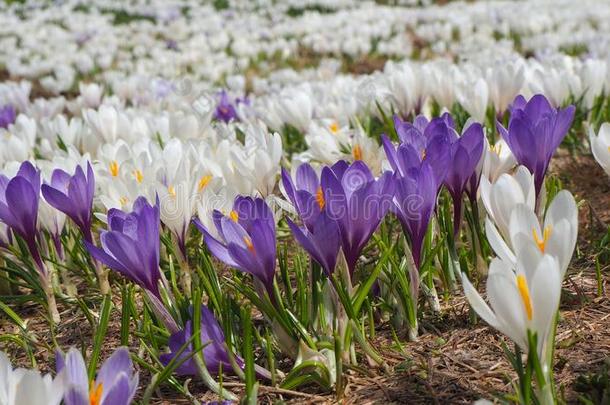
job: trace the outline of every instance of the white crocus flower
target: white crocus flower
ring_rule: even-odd
[[[589,127],[589,134],[592,153],[596,160],[610,177],[610,123],[603,123],[597,135],[595,133],[591,125]]]
[[[377,143],[377,141],[367,135],[362,127],[358,124],[351,142],[351,150],[349,155],[347,158],[354,161],[361,160],[366,163],[374,175],[378,175],[381,173],[383,160],[385,159],[385,154],[382,146]]]
[[[313,104],[311,95],[304,89],[293,88],[285,92],[280,96],[276,110],[277,114],[283,122],[289,124],[304,133],[308,128],[313,117]]]
[[[523,66],[514,62],[512,63],[502,63],[490,68],[486,72],[486,77],[489,90],[489,98],[494,107],[497,114],[501,114],[505,112],[509,105],[519,93],[524,82],[525,78]]]
[[[104,92],[104,87],[94,83],[87,84],[83,83],[79,83],[79,88],[81,103],[84,108],[97,108],[101,103]]]
[[[489,90],[487,82],[483,78],[479,78],[473,81],[475,82],[466,81],[462,83],[461,90],[458,94],[459,101],[462,106],[477,122],[485,122],[486,113],[489,99]]]
[[[0,404],[5,405],[58,405],[62,400],[64,389],[65,374],[61,373],[56,378],[52,378],[51,374],[41,375],[39,371],[20,368],[13,369],[8,357],[2,352],[0,352]]]
[[[496,257],[490,265],[487,281],[487,295],[491,307],[486,303],[465,275],[462,279],[465,294],[470,304],[480,317],[492,327],[509,337],[525,352],[529,350],[528,337],[528,331],[537,334],[538,350],[538,355],[544,365],[548,366],[546,351],[546,346],[558,308],[561,290],[561,278],[556,259],[552,255],[535,256],[525,255],[514,265]]]
[[[578,229],[578,211],[576,203],[571,193],[566,190],[561,190],[548,207],[542,226],[534,211],[529,205],[518,204],[512,212],[509,226],[510,240],[516,258],[524,256],[522,252],[527,251],[532,246],[536,248],[539,255],[547,254],[557,258],[561,277],[565,275],[575,248]]]
[[[513,209],[519,204],[525,204],[533,210],[535,207],[535,189],[533,177],[527,168],[520,165],[512,175],[507,173],[500,175],[493,185],[485,175],[481,177],[480,186],[480,196],[491,220],[497,226],[501,233],[505,238],[509,238],[509,223]]]
[[[483,166],[483,176],[487,178],[493,184],[502,174],[506,173],[516,165],[516,160],[509,147],[503,139],[498,140],[493,146],[490,145],[486,137],[485,140],[487,146],[484,150],[485,156]]]

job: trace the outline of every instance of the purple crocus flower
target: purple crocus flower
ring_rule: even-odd
[[[340,235],[338,226],[336,221],[330,218],[327,211],[323,210],[309,226],[300,227],[291,220],[287,219],[288,224],[291,229],[293,234],[298,242],[323,269],[327,275],[333,274],[335,268],[340,247]]]
[[[91,224],[92,220],[92,209],[95,186],[94,174],[91,165],[87,161],[87,173],[86,176],[81,166],[77,166],[73,176],[60,169],[54,170],[51,177],[51,183],[42,185],[41,190],[45,199],[51,206],[64,213],[79,227],[86,241],[92,242]]]
[[[329,217],[337,222],[341,238],[341,244],[346,260],[350,276],[352,275],[359,256],[391,206],[394,192],[394,178],[392,172],[385,172],[380,178],[375,179],[366,164],[360,160],[349,165],[345,163],[323,168],[321,176],[321,186],[324,193],[324,205],[328,212]]]
[[[41,182],[40,173],[30,162],[24,161],[21,165],[15,177],[9,180],[6,176],[0,174],[0,220],[12,229],[17,234],[24,239],[33,258],[41,273],[46,275],[46,269],[43,263],[36,244],[37,228],[37,221]]]
[[[462,205],[462,195],[471,181],[473,176],[476,176],[474,182],[478,183],[479,175],[476,170],[482,156],[484,144],[484,135],[482,126],[478,123],[473,123],[459,136],[453,130],[453,139],[451,147],[451,164],[447,173],[444,183],[452,197],[454,208],[454,235],[458,234],[460,228]]]
[[[102,248],[98,248],[88,241],[84,242],[92,257],[134,282],[160,299],[159,286],[161,275],[159,268],[159,257],[160,241],[159,237],[160,215],[158,203],[151,207],[145,197],[140,197],[133,203],[133,212],[127,213],[117,209],[108,210],[108,231],[102,231],[100,237]]]
[[[449,114],[444,114],[441,118],[436,118],[429,122],[425,117],[419,116],[414,120],[413,124],[401,121],[396,115],[394,119],[395,128],[400,140],[400,145],[396,149],[387,136],[382,135],[382,144],[391,167],[397,175],[404,176],[413,168],[419,168],[425,160],[430,165],[438,178],[445,175],[450,154],[450,147],[453,129],[453,120]]]
[[[507,143],[519,164],[526,166],[534,176],[536,196],[539,196],[549,163],[555,151],[567,134],[574,118],[575,107],[571,105],[563,109],[554,109],[543,95],[534,95],[527,103],[523,96],[518,95],[510,107],[511,114],[507,131],[499,122],[497,128],[503,138]]]
[[[6,105],[2,107],[0,107],[0,128],[8,128],[9,126],[10,125],[14,123],[16,118],[16,113],[15,108],[11,105]]]
[[[223,121],[227,123],[237,118],[237,113],[235,108],[231,99],[226,91],[222,90],[219,94],[219,100],[215,111],[214,116],[217,120]]]
[[[81,352],[72,347],[65,356],[60,352],[56,352],[57,371],[59,375],[62,371],[66,374],[64,400],[65,405],[127,405],[131,403],[138,388],[139,376],[134,370],[127,348],[121,347],[114,352],[104,363],[100,369],[95,380],[89,382],[87,369]]]
[[[309,163],[303,163],[297,168],[294,182],[287,170],[282,167],[282,182],[286,195],[294,207],[307,229],[311,230],[319,215],[323,211],[325,203],[324,195],[318,175]],[[347,169],[348,165],[345,161],[340,161],[331,166],[331,170],[339,174],[343,173]]]
[[[251,274],[257,279],[261,281],[268,293],[270,298],[273,299],[273,282],[275,273],[276,257],[276,243],[275,220],[272,212],[264,200],[260,198],[243,197],[239,196],[234,201],[233,209],[227,217],[215,209],[213,215],[214,223],[219,236],[218,240],[197,218],[193,221],[203,235],[205,243],[212,254],[219,260],[229,266]]]
[[[412,256],[417,269],[419,269],[421,264],[421,256],[423,243],[430,221],[435,209],[438,191],[441,185],[442,179],[436,176],[432,167],[427,161],[419,168],[414,168],[409,171],[406,176],[397,176],[396,181],[394,203],[393,211],[401,223],[403,230],[408,236],[411,243]],[[417,282],[413,285],[419,285]]]
[[[205,305],[201,305],[201,344],[205,346],[203,352],[206,367],[210,373],[215,375],[219,373],[221,365],[223,371],[227,372],[232,370],[229,355],[226,348],[224,334],[212,311],[208,309]],[[185,360],[176,370],[176,374],[184,376],[198,375],[198,371],[197,366],[193,357],[193,347],[192,342],[178,355],[180,350],[191,338],[193,334],[192,321],[188,320],[183,329],[171,335],[168,342],[170,353],[160,354],[160,360],[165,366],[177,356],[179,356],[178,361]],[[243,360],[235,355],[235,361],[240,368],[243,368],[244,364]]]

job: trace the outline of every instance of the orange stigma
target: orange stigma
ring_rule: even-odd
[[[100,405],[101,403],[103,391],[103,384],[101,383],[96,385],[94,381],[90,384],[89,399],[90,405]]]
[[[354,160],[362,160],[362,150],[360,145],[359,144],[355,144],[352,150],[352,153]]]
[[[325,206],[325,199],[323,191],[321,186],[319,186],[317,190],[315,198],[316,198],[316,202],[317,202],[320,209],[321,210],[323,210]]]
[[[211,175],[207,175],[201,177],[198,183],[198,190],[199,192],[203,191],[203,190],[211,180],[212,178],[212,176]]]
[[[112,177],[117,177],[119,173],[119,166],[117,161],[115,160],[109,164],[109,170]]]
[[[336,134],[339,130],[339,124],[338,126],[337,122],[334,122],[330,124],[329,129],[330,130],[332,134]]]
[[[135,169],[137,170],[134,170],[133,174],[138,184],[142,183],[143,179],[143,174],[139,169]]]
[[[543,232],[542,239],[539,238],[536,229],[532,229],[532,232],[534,240],[539,250],[543,253],[545,252],[546,245],[549,239],[551,232],[551,226],[546,226]]]
[[[229,215],[230,219],[235,222],[238,222],[239,217],[238,213],[234,210],[232,210]]]
[[[254,255],[255,251],[252,241],[248,236],[244,236],[243,238],[244,242],[246,245],[249,251],[253,253]]]
[[[532,304],[528,286],[527,281],[524,275],[521,274],[517,276],[517,286],[524,306],[528,320],[532,321],[533,311]]]

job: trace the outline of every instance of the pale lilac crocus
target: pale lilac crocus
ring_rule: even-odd
[[[65,384],[64,401],[65,405],[127,405],[132,403],[138,387],[139,375],[135,371],[127,349],[121,346],[103,363],[94,381],[89,381],[86,365],[80,351],[72,347],[65,356],[61,351],[56,352],[57,371],[59,375],[62,371],[66,375]]]
[[[68,173],[61,169],[53,170],[50,184],[43,184],[41,188],[42,194],[45,199],[51,206],[64,213],[77,225],[86,241],[92,242],[91,224],[92,222],[92,208],[95,189],[95,180],[93,171],[89,162],[87,162],[87,173],[85,173],[81,166],[77,166],[74,175],[70,176]]]

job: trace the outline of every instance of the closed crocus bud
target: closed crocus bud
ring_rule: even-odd
[[[83,107],[88,108],[97,108],[101,103],[102,98],[104,91],[104,87],[94,83],[87,84],[83,83],[79,83],[79,89],[81,96]]]
[[[486,73],[486,77],[489,90],[489,96],[490,100],[493,105],[497,115],[500,115],[504,113],[513,99],[520,91],[525,79],[523,66],[513,62],[514,63],[504,63],[496,65],[492,68],[489,68]]]
[[[589,126],[589,134],[591,150],[596,160],[610,177],[610,123],[607,122],[602,124],[596,136],[592,126]]]
[[[287,91],[281,95],[278,101],[277,111],[278,115],[284,123],[288,124],[303,132],[307,130],[313,117],[313,105],[311,96],[306,90],[295,88]]]
[[[458,98],[461,105],[476,121],[484,123],[489,99],[489,90],[487,82],[483,78],[479,78],[471,82],[463,83]]]
[[[508,225],[512,211],[517,204],[526,204],[533,210],[535,207],[535,192],[533,175],[523,166],[519,166],[512,175],[507,173],[501,175],[495,182],[491,182],[488,177],[482,176],[480,184],[480,193],[481,199],[490,219],[495,223],[504,237],[508,237]]]

